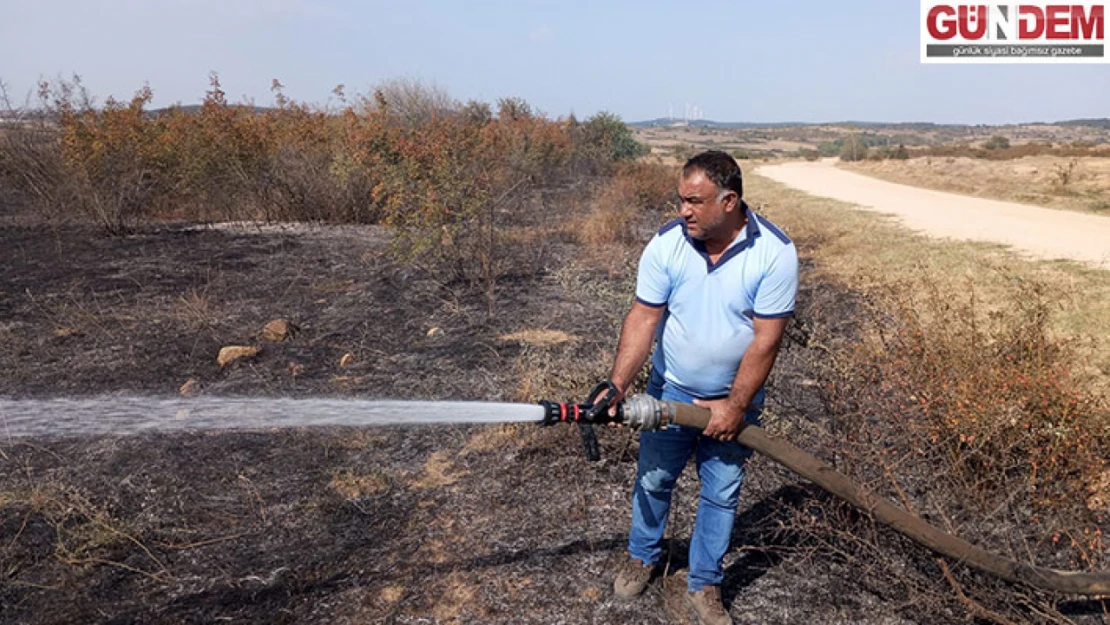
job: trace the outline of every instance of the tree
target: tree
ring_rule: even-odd
[[[585,124],[585,132],[587,141],[596,145],[608,147],[609,157],[613,160],[631,160],[651,152],[649,147],[636,141],[629,128],[618,115],[605,111],[601,111],[588,119]]]
[[[471,100],[462,106],[460,113],[465,120],[469,123],[481,126],[488,124],[492,121],[493,117],[492,110],[488,103],[475,100]]]
[[[839,155],[841,160],[850,162],[861,161],[867,158],[868,149],[860,137],[856,132],[844,138]]]
[[[402,125],[412,128],[422,126],[434,118],[452,114],[458,110],[459,106],[444,89],[435,84],[427,85],[419,80],[403,78],[396,78],[381,83],[373,90],[373,97],[364,100],[364,105],[367,110],[381,112],[391,119],[400,121]]]
[[[528,102],[522,98],[518,97],[504,97],[498,100],[498,119],[504,121],[517,121],[533,118],[533,113],[532,108]]]

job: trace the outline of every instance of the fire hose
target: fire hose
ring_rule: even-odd
[[[849,478],[805,451],[785,441],[771,437],[762,427],[744,423],[736,441],[772,459],[914,541],[938,553],[981,571],[1011,582],[1024,584],[1041,590],[1088,596],[1110,595],[1110,572],[1100,571],[1081,572],[1060,570],[1026,564],[989,552],[958,537],[941,531],[922,519],[853,483]],[[659,400],[644,394],[633,395],[617,405],[615,417],[608,414],[617,388],[609,381],[600,383],[582,404],[569,404],[541,401],[545,414],[541,424],[576,423],[582,432],[587,458],[594,461],[601,458],[593,424],[618,423],[637,430],[654,431],[677,425],[705,430],[710,418],[710,410],[688,404]]]

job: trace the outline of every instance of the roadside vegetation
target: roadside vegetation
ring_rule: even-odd
[[[853,163],[840,163],[844,168],[898,183],[986,198],[1026,203],[1040,206],[1110,215],[1110,156],[1058,156],[1050,152],[1003,160],[957,155],[916,156],[908,160],[870,160]]]
[[[825,353],[822,394],[831,419],[824,423],[791,424],[797,438],[811,437],[841,471],[942,528],[1014,559],[1063,569],[1104,570],[1110,567],[1105,535],[1110,529],[1110,298],[1110,275],[1070,264],[1023,261],[996,247],[935,241],[905,231],[882,217],[852,209],[846,204],[804,195],[758,176],[749,177],[751,194],[781,222],[815,266],[811,279],[835,284],[860,298],[856,317],[836,320],[813,309],[810,341]],[[903,541],[864,521],[838,503],[820,503],[794,519],[803,543],[842,557],[868,571],[865,583],[915,605],[937,623],[961,612],[985,622],[1072,622],[1054,598],[997,583],[937,558],[891,558]]]
[[[654,125],[639,125],[633,130],[636,138],[650,145],[654,155],[681,159],[692,151],[708,148],[726,150],[739,160],[778,158],[834,158],[880,160],[922,156],[1008,160],[1038,155],[1073,158],[1110,156],[1110,127],[1105,120],[1079,120],[1054,124],[1033,124],[1002,126],[941,125],[926,123],[861,123],[737,125],[705,125],[687,126],[658,120]]]

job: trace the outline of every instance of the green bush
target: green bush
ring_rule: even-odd
[[[994,135],[985,142],[983,147],[988,150],[1003,149],[1009,148],[1011,144],[1007,137],[999,135]]]
[[[600,146],[607,146],[608,152],[607,157],[614,161],[631,160],[650,153],[649,147],[636,141],[627,125],[616,115],[606,111],[602,111],[587,119],[584,125],[585,136],[588,143]]]

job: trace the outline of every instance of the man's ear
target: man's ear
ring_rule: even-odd
[[[731,190],[727,192],[724,200],[726,212],[731,212],[741,205],[739,196],[736,192]]]

